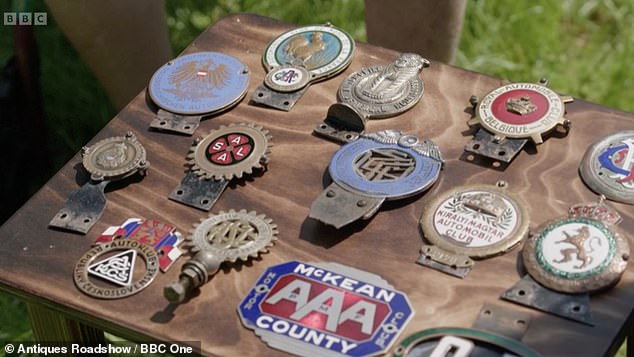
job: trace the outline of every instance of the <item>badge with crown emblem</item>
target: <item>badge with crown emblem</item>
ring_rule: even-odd
[[[425,238],[431,244],[423,244],[418,263],[461,278],[466,276],[475,264],[471,258],[480,259],[504,253],[514,247],[527,235],[529,218],[523,200],[506,190],[507,182],[501,181],[494,185],[473,185],[461,186],[437,195],[426,207],[419,222]]]
[[[494,167],[500,167],[511,162],[512,160],[529,140],[538,145],[543,143],[544,136],[556,130],[566,134],[570,128],[570,122],[564,118],[565,110],[564,104],[573,101],[572,97],[566,96],[561,96],[546,86],[547,80],[543,79],[538,83],[510,83],[497,88],[486,95],[480,100],[477,96],[472,96],[470,101],[474,109],[474,117],[468,121],[469,126],[479,125],[479,129],[472,140],[465,147],[467,161],[476,161],[476,156],[482,157]]]
[[[592,319],[588,303],[590,293],[595,293],[615,285],[626,268],[630,252],[628,241],[615,227],[621,220],[620,214],[603,202],[605,197],[601,196],[598,202],[584,203],[570,207],[568,216],[560,217],[544,223],[531,233],[522,251],[522,259],[528,275],[513,287],[505,292],[503,298],[571,319],[592,325]]]

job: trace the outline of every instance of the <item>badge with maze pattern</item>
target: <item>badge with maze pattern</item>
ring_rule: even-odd
[[[107,229],[96,239],[95,243],[99,244],[108,243],[115,239],[129,239],[138,241],[153,246],[159,256],[159,264],[162,271],[166,272],[171,266],[183,253],[179,247],[184,239],[180,233],[176,231],[174,226],[155,220],[145,220],[138,218],[130,218],[124,222],[121,226],[112,226]]]
[[[335,153],[330,162],[329,172],[333,182],[325,189],[311,205],[309,216],[338,229],[360,218],[369,219],[374,215],[385,200],[395,200],[413,196],[429,188],[438,178],[444,162],[437,146],[430,140],[420,140],[415,136],[402,134],[397,130],[387,130],[365,135],[343,146]]]
[[[406,294],[395,290],[380,276],[336,263],[307,263],[291,261],[267,269],[239,305],[238,312],[244,326],[255,331],[258,336],[271,347],[302,356],[373,356],[385,353],[396,340],[414,314]]]

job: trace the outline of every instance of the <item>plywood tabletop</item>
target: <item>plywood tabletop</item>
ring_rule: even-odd
[[[399,339],[425,328],[448,326],[471,327],[483,303],[495,303],[532,314],[532,320],[522,341],[545,355],[602,355],[613,351],[628,331],[634,305],[634,273],[631,264],[616,288],[592,297],[591,306],[596,327],[587,326],[501,301],[498,296],[520,279],[517,262],[519,248],[503,256],[477,262],[471,274],[461,280],[415,264],[423,239],[417,222],[426,204],[434,195],[461,184],[507,181],[511,190],[528,202],[531,228],[556,216],[564,215],[571,204],[596,200],[596,196],[580,180],[576,169],[587,146],[605,135],[634,127],[634,115],[578,100],[567,105],[567,118],[573,122],[570,134],[564,138],[550,138],[541,146],[521,152],[506,170],[500,171],[461,161],[464,145],[470,140],[468,102],[472,93],[482,96],[502,82],[498,79],[435,62],[421,73],[426,91],[419,105],[398,117],[368,122],[367,132],[393,128],[433,140],[440,148],[446,161],[441,177],[427,193],[405,201],[386,203],[373,219],[336,230],[307,218],[310,205],[328,182],[327,164],[339,145],[311,135],[312,128],[325,117],[328,106],[336,101],[336,92],[343,78],[365,66],[388,63],[399,53],[359,42],[350,67],[336,78],[312,85],[290,113],[250,105],[248,98],[265,76],[260,57],[268,41],[293,25],[249,14],[235,14],[222,19],[198,37],[185,53],[204,51],[223,52],[238,58],[249,67],[251,76],[247,98],[229,111],[202,121],[195,135],[203,136],[210,130],[229,123],[252,122],[266,127],[274,138],[268,169],[263,175],[229,186],[211,212],[244,208],[267,214],[279,227],[279,240],[269,253],[250,263],[226,266],[195,296],[182,306],[169,305],[162,295],[163,285],[177,279],[183,258],[167,274],[160,274],[147,289],[129,298],[109,301],[95,299],[81,293],[73,284],[73,266],[106,227],[120,224],[130,217],[153,218],[172,223],[185,233],[206,213],[166,199],[185,173],[185,158],[193,138],[148,130],[154,115],[142,92],[89,143],[132,130],[147,150],[151,165],[148,177],[107,191],[108,204],[102,218],[85,236],[48,229],[47,224],[77,185],[80,157],[76,155],[0,229],[0,287],[30,301],[51,307],[79,320],[133,339],[150,339],[174,341],[202,341],[202,354],[221,356],[286,355],[268,348],[252,331],[243,327],[235,309],[265,268],[290,260],[341,263],[382,276],[398,290],[407,293],[416,313]],[[634,209],[626,204],[612,203],[623,216],[621,231],[634,233]]]

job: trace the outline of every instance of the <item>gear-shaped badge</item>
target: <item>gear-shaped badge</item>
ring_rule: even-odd
[[[220,112],[237,104],[245,96],[249,81],[249,69],[237,59],[226,54],[215,52],[198,52],[181,56],[168,62],[157,70],[152,77],[148,86],[148,95],[159,108],[155,119],[150,123],[151,128],[191,135],[196,130],[203,116],[208,116]]]
[[[205,138],[195,141],[187,157],[188,163],[191,168],[181,182],[172,192],[168,198],[204,210],[209,210],[217,200],[229,182],[233,179],[239,179],[251,174],[256,170],[262,170],[268,162],[272,137],[267,130],[260,126],[249,123],[239,123],[221,127],[212,131]]]
[[[126,178],[137,173],[145,177],[149,164],[146,157],[146,151],[131,131],[124,136],[117,136],[104,139],[91,146],[82,148],[83,166],[90,175],[90,180],[77,190],[70,194],[64,206],[50,222],[49,226],[73,231],[85,234],[96,222],[101,216],[106,205],[104,190],[108,183]]]
[[[191,234],[187,239],[191,246],[191,251],[195,253],[194,257],[183,265],[178,281],[165,286],[164,295],[170,302],[179,303],[183,301],[190,291],[206,283],[218,270],[223,262],[234,263],[239,260],[246,261],[251,257],[256,258],[259,254],[267,252],[277,238],[278,233],[277,227],[270,218],[252,211],[241,210],[239,211],[231,210],[227,212],[221,211],[201,220],[195,227]]]
[[[471,97],[470,102],[474,108],[474,117],[467,122],[469,126],[479,125],[480,129],[476,133],[474,137],[465,147],[466,152],[476,154],[489,159],[494,167],[508,164],[530,139],[536,145],[543,143],[543,136],[557,129],[567,135],[571,125],[570,121],[565,118],[565,104],[574,101],[571,96],[562,96],[545,86],[549,83],[546,79],[542,79],[537,83],[511,83],[498,87],[490,92],[481,100],[476,96]],[[474,161],[476,156],[468,155],[466,160]]]

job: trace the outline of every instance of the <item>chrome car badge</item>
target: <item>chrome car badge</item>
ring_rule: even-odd
[[[268,268],[257,281],[238,307],[238,313],[244,326],[250,329],[271,347],[301,356],[372,356],[385,354],[413,316],[414,312],[406,295],[396,290],[379,276],[337,263],[305,263],[297,261],[291,261]]]
[[[507,182],[500,181],[495,185],[472,185],[460,186],[439,194],[426,206],[420,220],[420,224],[425,238],[430,244],[423,244],[418,263],[458,277],[465,277],[475,264],[471,258],[481,259],[505,253],[517,245],[528,233],[529,218],[524,201],[507,190]]]
[[[623,131],[606,137],[598,141],[588,148],[580,164],[579,171],[581,177],[588,187],[597,193],[602,195],[611,200],[634,205],[634,131]]]
[[[350,64],[354,50],[354,40],[344,31],[329,24],[307,26],[294,29],[281,34],[270,43],[265,50],[262,59],[263,65],[267,72],[264,83],[257,88],[250,99],[255,103],[265,105],[279,110],[290,111],[312,83],[334,76],[342,71]]]
[[[156,129],[192,135],[203,117],[217,113],[235,105],[245,96],[249,81],[249,72],[247,67],[234,57],[219,52],[198,52],[178,57],[168,62],[156,71],[150,81],[148,88],[148,93],[153,102],[159,107],[156,118],[151,122],[150,127]]]
[[[394,200],[414,196],[429,188],[438,178],[444,162],[437,146],[430,140],[421,141],[415,136],[402,134],[397,130],[387,130],[361,136],[357,139],[341,147],[332,157],[329,167],[329,174],[333,181],[313,202],[310,209],[309,217],[335,227],[340,228],[360,218],[369,219],[376,213],[385,200]]]

